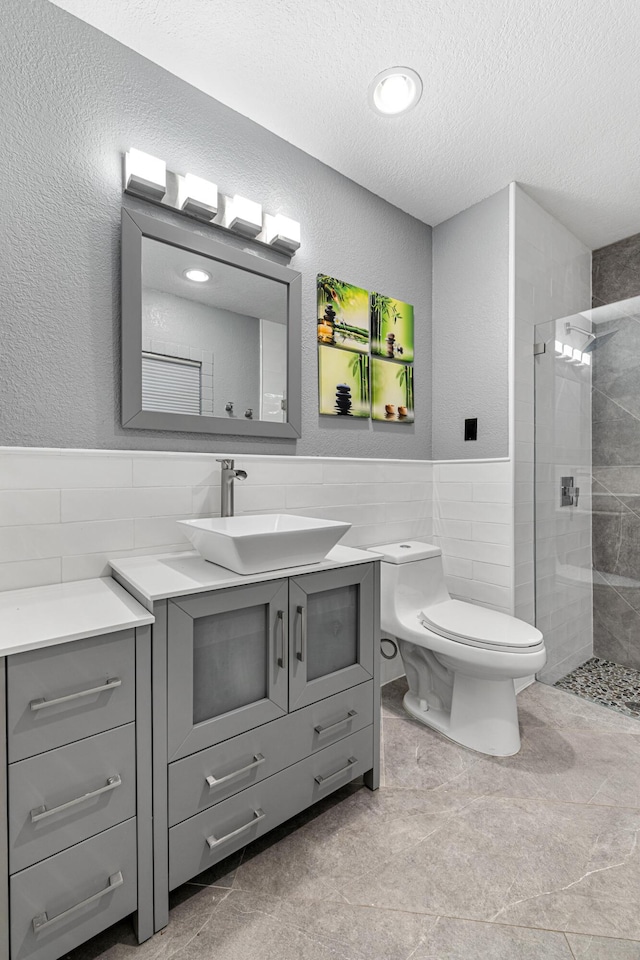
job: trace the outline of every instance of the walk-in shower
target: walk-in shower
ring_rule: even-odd
[[[537,326],[535,368],[535,432],[536,622],[544,634],[549,660],[540,678],[640,718],[640,296],[595,308]]]

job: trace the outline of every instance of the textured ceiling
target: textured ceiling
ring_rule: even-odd
[[[598,247],[640,231],[640,5],[637,0],[305,0],[301,0],[70,0],[54,0],[60,6],[299,147],[423,221],[435,225],[515,180],[591,247]],[[403,117],[379,118],[367,105],[367,86],[376,73],[398,63],[416,68],[424,80],[424,95],[418,107]]]

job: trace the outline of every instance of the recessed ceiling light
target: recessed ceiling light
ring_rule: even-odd
[[[211,275],[207,272],[198,268],[191,268],[184,271],[184,275],[188,280],[199,283],[207,282],[211,279]]]
[[[421,97],[423,88],[421,79],[417,72],[407,67],[392,67],[378,74],[371,83],[369,89],[369,102],[373,109],[382,114],[389,116],[406,112],[417,104]]]

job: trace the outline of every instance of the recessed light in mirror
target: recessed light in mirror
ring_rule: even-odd
[[[369,103],[376,112],[389,116],[396,115],[406,112],[417,104],[421,97],[423,88],[421,79],[417,72],[407,67],[392,67],[378,74],[371,83],[369,89]]]
[[[211,279],[211,275],[205,271],[198,268],[191,268],[184,271],[184,276],[189,280],[193,282],[201,283],[209,281]]]

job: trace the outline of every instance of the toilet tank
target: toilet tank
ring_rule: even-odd
[[[440,548],[431,544],[408,540],[371,547],[371,552],[381,555],[381,626],[387,632],[394,634],[402,621],[412,624],[424,607],[451,599],[445,584],[442,563],[442,554]]]

